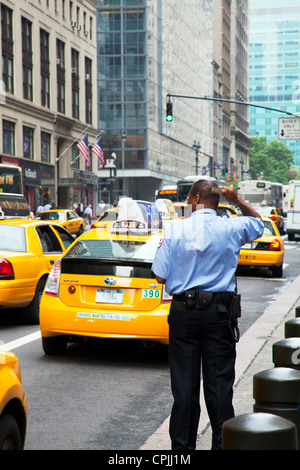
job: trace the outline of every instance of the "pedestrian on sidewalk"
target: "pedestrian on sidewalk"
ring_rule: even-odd
[[[91,225],[92,211],[92,207],[90,203],[86,208],[84,212],[84,215],[87,220],[89,225]]]
[[[214,181],[199,180],[192,187],[188,196],[188,205],[192,216],[170,225],[156,253],[152,268],[158,282],[164,284],[167,293],[173,296],[169,317],[169,356],[171,379],[171,385],[174,401],[170,421],[170,436],[173,450],[192,450],[196,448],[197,433],[200,415],[200,388],[201,366],[203,370],[203,384],[205,401],[212,429],[212,450],[222,450],[222,423],[233,417],[234,413],[232,402],[236,351],[230,310],[238,299],[235,274],[241,246],[261,236],[264,226],[259,214],[238,195],[233,186],[225,187],[221,190]],[[243,217],[220,218],[216,213],[220,191],[227,200],[240,208]]]

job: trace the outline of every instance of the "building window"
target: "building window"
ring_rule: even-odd
[[[61,41],[57,39],[57,108],[58,112],[65,113],[65,44]]]
[[[92,124],[92,61],[86,57],[85,60],[85,100],[86,118],[86,122],[90,124]]]
[[[33,159],[34,157],[34,149],[33,142],[34,134],[34,130],[31,128],[24,126],[23,129],[23,154],[24,158]]]
[[[1,14],[2,48],[2,79],[5,85],[5,91],[7,92],[14,93],[14,89],[13,56],[14,44],[13,39],[12,16],[12,10],[5,6],[6,5],[1,4]]]
[[[79,152],[76,144],[75,143],[72,147],[72,164],[71,168],[74,169],[79,169],[80,167],[80,161]]]
[[[71,53],[71,61],[72,83],[72,117],[76,119],[79,119],[79,52],[72,48]]]
[[[24,99],[33,100],[33,84],[32,80],[33,74],[32,48],[32,23],[28,20],[26,18],[22,18],[22,55],[23,77],[23,95]]]
[[[49,33],[41,29],[40,28],[40,51],[41,83],[41,102],[42,106],[50,107],[50,71],[49,48]]]
[[[3,120],[3,152],[6,154],[14,155],[15,153],[15,124],[11,122]]]
[[[50,134],[45,132],[41,132],[41,158],[42,162],[50,162],[51,148],[51,136]]]

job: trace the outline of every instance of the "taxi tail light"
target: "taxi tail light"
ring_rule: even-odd
[[[275,221],[276,219],[277,218],[273,215],[269,218],[271,218],[271,220]]]
[[[14,278],[14,273],[12,265],[10,261],[4,258],[0,258],[0,279],[5,280],[15,279]]]
[[[162,289],[162,303],[168,303],[172,302],[172,296],[167,293],[165,289],[165,286],[163,286]]]
[[[45,294],[53,296],[58,297],[59,293],[59,289],[61,270],[61,261],[59,258],[54,264],[49,274],[46,284],[44,292]]]
[[[92,228],[90,229],[96,228],[94,224],[92,224],[90,228]]]
[[[280,251],[281,249],[281,244],[279,239],[274,239],[269,245],[269,249],[273,251]]]

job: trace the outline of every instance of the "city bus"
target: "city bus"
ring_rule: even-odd
[[[172,201],[173,202],[177,201],[177,185],[166,185],[168,186],[164,186],[161,190],[156,190],[155,195],[155,200],[160,199],[168,199]]]
[[[0,193],[13,194],[23,194],[22,172],[21,168],[15,165],[4,164],[0,164]]]
[[[29,218],[31,217],[29,205],[23,193],[23,189],[22,172],[21,168],[15,165],[4,164],[0,164],[0,205],[1,219],[14,218]]]
[[[278,210],[282,211],[283,194],[283,185],[280,183],[275,183],[263,180],[247,180],[239,182],[238,187],[238,193],[241,197],[252,205],[260,205],[264,200],[264,203],[270,206],[276,207]]]
[[[177,185],[177,201],[180,202],[187,202],[187,200],[188,194],[193,184],[197,181],[201,179],[202,180],[208,180],[215,181],[218,185],[220,188],[226,185],[225,181],[221,180],[217,180],[216,178],[204,175],[202,176],[192,175],[194,176],[188,176],[182,179],[178,180]],[[221,194],[220,196],[220,201],[221,199]]]

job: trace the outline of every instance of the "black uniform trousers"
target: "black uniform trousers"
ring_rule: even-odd
[[[201,370],[202,365],[204,397],[212,429],[212,450],[222,450],[222,423],[234,416],[232,401],[235,372],[235,343],[230,324],[229,308],[226,306],[226,312],[219,312],[218,305],[214,300],[207,308],[186,307],[185,303],[173,299],[169,316],[169,356],[171,379],[171,385],[174,401],[170,421],[170,436],[173,450],[195,449],[200,415],[200,392]]]

